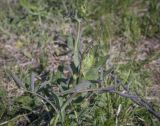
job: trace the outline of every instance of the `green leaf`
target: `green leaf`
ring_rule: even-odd
[[[80,30],[80,21],[78,21],[78,33],[77,38],[75,42],[74,51],[73,61],[76,67],[78,67],[80,64],[80,51],[79,53],[80,49],[80,43],[81,45],[80,40],[80,35],[81,37]]]
[[[98,74],[98,70],[96,68],[92,68],[90,69],[84,74],[84,78],[87,80],[97,80],[99,78]]]
[[[38,9],[35,5],[31,4],[28,0],[20,0],[20,2],[21,6],[22,6],[26,9],[30,11],[33,10],[38,10]]]
[[[29,0],[20,0],[20,5],[24,8],[32,15],[38,15],[45,16],[46,15],[45,12],[44,12],[42,7],[34,4],[32,2],[31,4]]]
[[[24,107],[31,107],[34,103],[34,99],[33,99],[29,96],[21,96],[19,97],[14,101]]]
[[[95,61],[95,56],[91,54],[87,54],[83,60],[82,63],[82,68],[85,69],[87,68],[88,69],[92,67],[94,65]]]
[[[9,72],[9,74],[15,82],[18,88],[23,88],[24,86],[23,82],[18,78],[18,76],[11,72]]]
[[[59,110],[61,109],[60,105],[60,101],[58,96],[54,93],[53,92],[51,93],[54,100],[54,102],[56,106]]]
[[[85,80],[81,81],[77,86],[75,86],[74,90],[79,91],[80,90],[84,90],[88,88],[89,88],[92,83],[88,81],[83,81]]]
[[[77,50],[74,52],[73,61],[76,67],[78,67],[80,63],[80,58],[78,50]]]
[[[67,39],[67,44],[68,46],[71,50],[75,50],[74,49],[73,37],[70,35]]]
[[[23,54],[28,58],[32,59],[32,54],[29,52],[25,50],[23,50]]]
[[[8,124],[6,125],[9,126],[15,126],[16,125],[16,121],[14,120],[9,120]]]
[[[63,92],[62,91],[63,96],[64,94],[77,93],[80,91],[88,89],[91,85],[92,83],[89,81],[84,80],[79,83],[74,87],[70,89]]]
[[[29,6],[29,4],[28,0],[20,0],[20,5],[26,8],[30,7]]]

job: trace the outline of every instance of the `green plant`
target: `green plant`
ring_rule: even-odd
[[[4,101],[0,103],[0,115],[1,125],[32,125],[69,125],[105,125],[153,125],[158,126],[159,122],[155,119],[156,113],[160,109],[152,103],[148,104],[144,101],[146,89],[151,82],[151,75],[142,67],[152,59],[148,58],[146,62],[135,61],[134,57],[136,50],[136,44],[140,44],[140,40],[144,37],[151,37],[159,35],[159,4],[157,0],[142,0],[138,1],[126,0],[121,1],[115,0],[89,0],[91,1],[83,0],[38,0],[40,1],[32,0],[21,0],[12,5],[8,2],[7,4],[1,3],[6,8],[10,8],[0,12],[0,42],[2,42],[5,56],[0,59],[0,64],[4,64],[1,61],[5,61],[4,67],[10,70],[5,78],[9,84],[14,80],[17,86],[23,93],[18,96],[13,96],[12,100],[7,101],[7,94],[0,90],[0,98]],[[123,56],[119,55],[112,61],[111,57],[117,52],[109,53],[114,49],[120,53],[122,51],[116,49],[117,45],[125,49]],[[123,63],[120,58],[124,58],[129,55],[131,58]],[[153,112],[154,117],[146,111],[145,106],[149,107],[148,111]],[[71,57],[66,63],[64,57],[69,55]],[[152,57],[159,57],[158,52],[155,52]],[[57,65],[58,69],[53,69],[50,65]],[[12,49],[8,54],[6,49]],[[116,86],[119,81],[122,85]],[[123,90],[126,86],[128,90]],[[118,40],[122,37],[122,41]],[[11,58],[11,62],[7,61]],[[151,108],[155,108],[154,112]],[[118,44],[115,43],[117,39]]]

